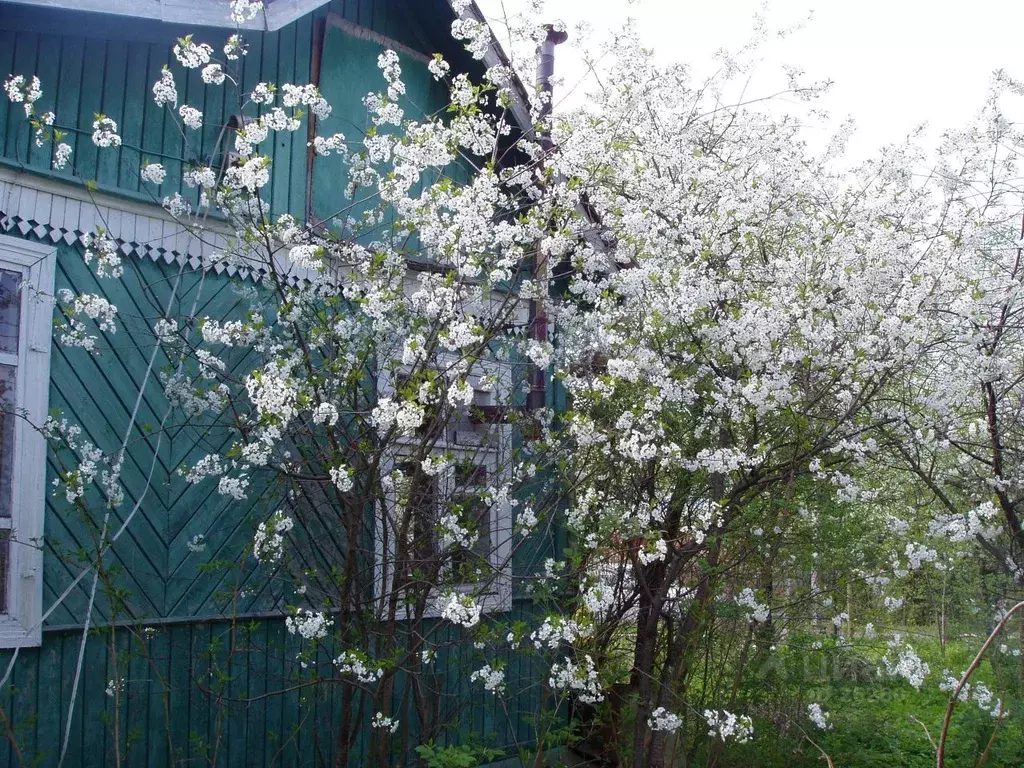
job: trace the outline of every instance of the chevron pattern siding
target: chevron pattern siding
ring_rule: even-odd
[[[236,586],[224,584],[229,575],[197,570],[201,564],[218,559],[236,560],[251,538],[254,520],[262,520],[273,511],[274,501],[256,494],[244,503],[232,503],[217,494],[213,482],[189,486],[176,470],[187,460],[195,461],[199,439],[212,437],[169,421],[157,448],[157,431],[169,408],[156,375],[170,363],[159,356],[147,382],[146,371],[153,340],[148,330],[162,315],[176,280],[180,281],[174,302],[175,310],[224,318],[241,313],[240,301],[225,278],[210,274],[200,275],[173,264],[126,258],[123,279],[99,281],[84,263],[79,248],[63,245],[58,252],[57,288],[104,295],[119,308],[119,332],[103,336],[101,355],[55,345],[51,369],[51,406],[83,428],[84,436],[107,452],[117,449],[124,438],[139,390],[143,393],[132,429],[122,475],[127,497],[110,524],[117,529],[136,504],[139,512],[110,551],[108,565],[119,567],[118,586],[125,590],[124,618],[145,619],[173,617],[223,615],[214,595],[222,589],[243,590],[247,574],[231,574],[242,579]],[[62,593],[81,568],[79,552],[93,552],[101,520],[85,520],[61,497],[50,497],[46,514],[45,603]],[[49,626],[77,625],[83,621],[89,583],[84,582],[49,620]],[[191,552],[186,545],[197,534],[204,536],[207,546],[203,552]],[[51,453],[49,477],[61,470],[61,457]],[[259,601],[256,595],[231,609],[254,610]],[[109,608],[102,599],[97,607],[97,619],[109,619]]]

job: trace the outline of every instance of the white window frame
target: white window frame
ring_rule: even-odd
[[[0,364],[16,365],[16,407],[26,418],[15,419],[14,458],[12,476],[12,515],[10,519],[0,519],[0,528],[10,528],[7,582],[7,612],[0,615],[0,648],[39,646],[41,642],[43,540],[45,503],[46,441],[35,427],[42,426],[47,417],[50,382],[50,354],[52,334],[52,301],[57,247],[0,234],[0,269],[17,272],[33,285],[33,291],[21,291],[18,355],[0,354]]]
[[[512,606],[512,580],[510,559],[512,548],[512,506],[507,501],[490,506],[489,528],[491,539],[489,562],[495,572],[490,578],[485,592],[477,583],[457,584],[454,589],[465,595],[473,595],[484,613],[510,611]],[[434,453],[452,455],[457,461],[464,458],[487,468],[489,485],[500,485],[508,481],[508,465],[512,449],[512,428],[506,424],[497,423],[492,426],[497,437],[494,448],[449,441],[446,437],[435,442]],[[385,591],[385,577],[394,580],[395,532],[391,530],[386,538],[384,529],[388,524],[386,509],[377,508],[375,515],[375,603],[383,609],[382,602]],[[475,363],[466,380],[475,388],[482,376],[494,376],[496,381],[493,388],[496,403],[507,402],[511,395],[511,364],[502,362],[486,360]],[[419,445],[418,438],[397,438],[395,452],[382,457],[380,471],[382,477],[386,477],[411,454],[413,448]],[[439,493],[442,499],[451,497],[454,484],[455,465],[450,465],[439,477]],[[394,397],[394,380],[381,375],[377,381],[378,397]],[[424,614],[426,618],[437,618],[440,614],[436,595],[431,595]],[[397,503],[397,488],[385,491],[385,508],[394,509]],[[384,539],[388,542],[387,562],[392,567],[384,574]],[[399,620],[407,619],[404,608],[399,610]],[[409,445],[409,453],[403,450],[403,443]],[[440,362],[445,367],[447,362],[442,355]]]

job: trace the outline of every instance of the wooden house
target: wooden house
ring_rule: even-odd
[[[291,687],[301,639],[286,632],[283,608],[273,595],[212,565],[240,558],[269,509],[261,498],[236,503],[205,485],[188,485],[176,470],[196,452],[197,434],[185,428],[158,442],[147,437],[169,406],[159,386],[146,386],[145,343],[127,321],[103,356],[51,343],[53,320],[49,307],[18,294],[18,283],[28,278],[40,289],[100,292],[129,315],[151,318],[183,261],[197,267],[225,235],[214,222],[202,242],[188,235],[144,188],[137,169],[145,159],[159,160],[175,180],[192,160],[151,95],[176,39],[190,33],[214,41],[230,34],[226,0],[0,0],[0,73],[38,74],[45,90],[41,103],[58,114],[74,153],[74,169],[54,170],[51,146],[37,147],[18,104],[0,101],[0,292],[10,299],[0,303],[0,387],[35,424],[56,408],[98,446],[117,446],[130,430],[122,476],[127,501],[105,524],[118,538],[105,553],[105,588],[94,590],[96,522],[77,519],[49,489],[62,461],[22,420],[5,419],[0,444],[0,644],[0,766],[333,765],[341,704],[329,687]],[[334,109],[320,133],[366,125],[362,96],[378,81],[377,56],[386,47],[400,52],[407,86],[419,102],[443,107],[448,95],[426,72],[431,54],[441,51],[454,68],[475,73],[502,60],[495,46],[481,63],[470,58],[449,36],[455,13],[444,0],[271,0],[244,32],[249,45],[239,89],[263,82],[316,83]],[[445,735],[452,743],[471,738],[509,757],[535,741],[533,726],[543,707],[540,662],[508,653],[508,707],[467,679],[473,648],[465,642],[439,663],[459,672],[445,677],[445,696],[458,714]],[[337,208],[343,181],[313,154],[305,129],[274,139],[272,179],[264,191],[275,214],[290,213],[301,221],[324,220]],[[242,299],[230,288],[237,271],[222,267],[184,272],[180,296],[197,298],[200,314],[228,316]],[[203,151],[214,154],[233,118],[229,96],[206,90],[194,69],[180,85],[183,100],[203,108]],[[82,238],[101,223],[132,265],[118,280],[99,282],[82,260]],[[101,152],[89,139],[97,112],[117,120],[124,144]],[[533,622],[531,602],[514,588],[492,609]],[[415,764],[414,743],[394,753],[392,765]],[[530,124],[523,96],[513,110],[521,126]],[[550,541],[533,554],[539,559],[562,542]],[[367,730],[371,713],[363,712],[356,727]],[[349,764],[363,764],[357,749]]]

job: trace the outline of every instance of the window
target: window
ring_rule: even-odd
[[[35,428],[45,421],[48,407],[52,306],[48,299],[52,296],[56,255],[55,247],[0,235],[0,647],[37,645],[41,642],[42,562],[43,517],[45,500],[46,443]],[[21,290],[22,282],[32,284],[33,290]]]
[[[385,500],[377,516],[377,596],[410,574],[394,568],[436,567],[439,561],[449,576],[455,574],[463,580],[458,589],[475,595],[484,610],[507,610],[511,604],[511,578],[507,561],[511,550],[511,507],[506,501],[488,505],[482,498],[489,487],[502,485],[511,449],[511,427],[479,418],[482,409],[492,407],[511,391],[509,365],[489,362],[479,363],[467,378],[474,391],[473,404],[440,423],[430,412],[416,437],[397,441],[394,455],[386,457],[381,464],[382,476],[400,478],[385,494]],[[442,550],[439,532],[444,515],[455,515],[460,525],[476,534],[473,545]],[[444,457],[450,462],[438,473],[430,476],[409,457],[426,440],[432,444],[431,456]],[[378,392],[383,398],[407,386],[407,379],[400,372],[395,381],[378,381]],[[402,542],[404,556],[399,558],[395,542]],[[404,530],[397,530],[403,518],[409,518]],[[408,516],[399,513],[405,504],[410,512]]]
[[[458,547],[452,557],[452,568],[457,571],[468,572],[482,569],[485,573],[494,543],[491,533],[491,508],[481,500],[481,494],[487,489],[490,472],[487,466],[469,460],[456,465],[454,473],[455,486],[451,495],[450,507],[459,519],[460,524],[475,532],[478,537],[471,547]]]

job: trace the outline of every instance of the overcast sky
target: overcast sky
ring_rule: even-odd
[[[812,79],[831,78],[835,83],[830,94],[819,101],[836,123],[851,114],[859,127],[848,151],[858,160],[882,144],[901,140],[916,124],[927,122],[932,143],[943,128],[963,125],[981,105],[992,70],[1000,68],[1024,80],[1024,4],[1007,0],[935,1],[911,0],[773,0],[767,11],[768,26],[779,28],[793,24],[813,12],[813,19],[800,31],[783,40],[774,40],[766,49],[754,88],[762,95],[782,84],[781,64],[800,65]],[[690,62],[699,70],[719,47],[736,48],[749,38],[752,17],[762,4],[755,0],[547,0],[545,17],[563,20],[570,26],[583,19],[594,27],[593,42],[631,16],[635,18],[644,41],[662,57]],[[583,76],[580,50],[561,45],[556,66],[569,87]],[[499,15],[503,5],[510,12],[524,8],[525,0],[477,0],[486,14]],[[570,103],[581,97],[582,88],[569,95]],[[501,38],[500,23],[492,24]],[[828,133],[819,127],[811,132]]]

